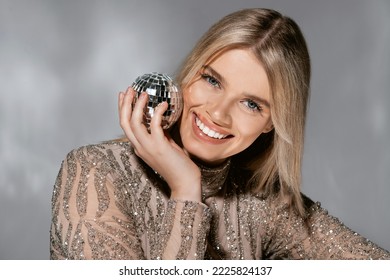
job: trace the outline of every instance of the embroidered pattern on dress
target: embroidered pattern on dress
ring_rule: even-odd
[[[306,221],[272,195],[265,197],[254,195],[241,189],[247,184],[230,172],[230,161],[214,169],[201,167],[202,175],[202,203],[192,202],[178,202],[171,200],[165,190],[166,184],[152,172],[148,168],[135,154],[129,143],[108,142],[103,144],[82,147],[69,153],[62,164],[53,189],[52,206],[52,224],[50,230],[50,259],[142,259],[147,258],[162,259],[165,254],[171,256],[173,251],[178,259],[194,258],[249,259],[255,258],[264,259],[390,259],[390,253],[351,230],[316,204],[308,201],[310,208]],[[175,249],[167,245],[177,239],[179,246]],[[97,201],[88,199],[92,195],[97,196]],[[115,208],[115,214],[110,214],[110,207]]]

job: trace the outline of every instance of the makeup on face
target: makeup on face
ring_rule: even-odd
[[[261,64],[249,49],[232,49],[223,53],[211,62],[200,69],[198,75],[190,86],[183,90],[184,107],[180,125],[180,134],[184,148],[193,156],[206,163],[217,164],[249,147],[257,138],[260,134],[268,132],[272,127],[270,112],[270,89],[266,72]]]

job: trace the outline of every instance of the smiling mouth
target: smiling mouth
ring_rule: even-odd
[[[222,134],[213,130],[208,127],[197,117],[195,117],[195,122],[198,127],[203,133],[204,134],[212,138],[217,139],[224,139],[230,137],[232,137],[232,135],[228,134]]]

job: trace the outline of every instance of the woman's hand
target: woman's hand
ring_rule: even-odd
[[[166,102],[161,103],[155,108],[154,115],[150,124],[150,134],[143,122],[144,109],[148,101],[148,97],[146,93],[142,93],[133,108],[133,100],[136,92],[130,87],[126,91],[119,94],[118,102],[119,112],[120,124],[126,135],[134,147],[135,153],[164,178],[168,184],[171,190],[171,198],[183,200],[201,201],[201,195],[200,170],[193,161],[189,158],[188,154],[173,141],[168,134],[165,134],[161,126],[162,116],[169,106]]]

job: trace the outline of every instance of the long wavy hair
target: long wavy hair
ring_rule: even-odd
[[[199,77],[199,71],[202,67],[224,51],[236,48],[242,48],[251,50],[265,69],[269,81],[271,92],[270,105],[271,117],[274,128],[271,132],[262,135],[247,149],[233,158],[248,169],[251,174],[251,184],[255,192],[267,195],[276,194],[284,201],[297,210],[300,215],[305,216],[305,209],[300,191],[301,187],[301,171],[303,151],[305,121],[310,87],[310,58],[304,37],[296,22],[274,10],[256,8],[240,10],[224,17],[210,28],[201,38],[184,61],[176,79],[183,90]]]

